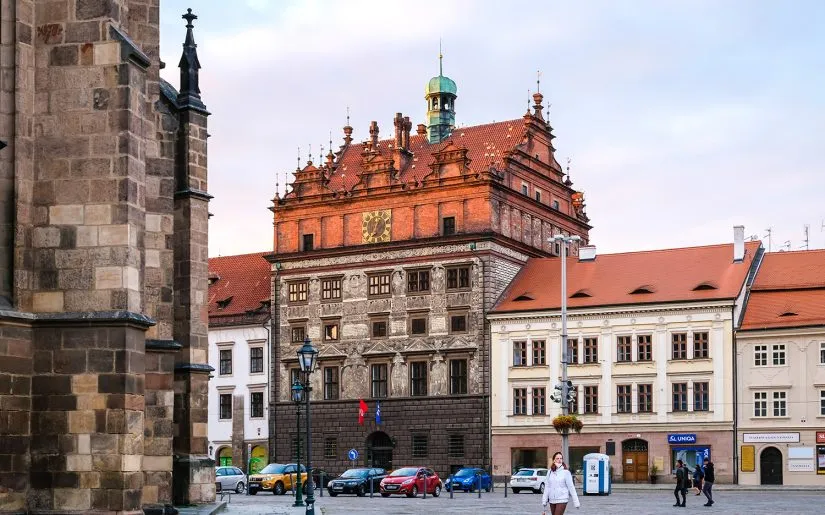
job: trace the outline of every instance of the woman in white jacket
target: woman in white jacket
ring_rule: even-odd
[[[572,478],[571,474],[564,463],[561,452],[556,452],[553,456],[553,462],[544,481],[544,492],[542,500],[542,504],[545,508],[549,503],[550,507],[548,515],[563,515],[566,509],[568,503],[571,497],[575,507],[579,508],[580,504]]]

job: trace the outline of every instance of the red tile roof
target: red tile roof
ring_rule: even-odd
[[[727,244],[637,252],[599,255],[592,261],[581,261],[576,257],[568,258],[567,266],[568,282],[567,286],[568,308],[728,299],[734,299],[742,289],[749,270],[761,242],[748,242],[744,260],[740,263],[733,263],[733,244]],[[560,309],[560,258],[534,258],[529,260],[504,293],[492,312],[497,313]]]
[[[467,155],[471,161],[470,167],[475,170],[488,169],[491,164],[501,162],[506,153],[522,142],[524,134],[524,119],[517,119],[468,127],[457,127],[450,137],[441,143],[429,144],[426,135],[411,134],[409,150],[413,153],[413,157],[401,172],[399,177],[401,181],[411,183],[430,172],[430,166],[434,161],[433,153],[437,152],[452,143],[468,150]],[[338,156],[337,167],[331,177],[327,187],[331,190],[351,189],[358,181],[358,175],[362,169],[361,160],[364,143],[352,143]],[[394,139],[379,140],[378,149],[383,157],[388,158],[392,157]]]
[[[221,317],[226,317],[245,314],[249,311],[260,309],[263,302],[270,302],[271,291],[270,284],[270,265],[264,258],[269,252],[258,253],[210,258],[208,264],[210,283],[208,291],[209,299],[208,311],[210,319]]]
[[[752,330],[819,325],[825,327],[825,250],[782,252],[766,254],[758,272],[747,304],[741,330]]]

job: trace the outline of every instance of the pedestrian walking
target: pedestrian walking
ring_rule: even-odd
[[[704,478],[704,474],[701,463],[696,463],[693,474],[693,486],[696,492],[695,494],[696,496],[701,495],[702,491],[702,483]]]
[[[561,452],[556,452],[553,456],[552,460],[553,462],[544,480],[544,492],[542,498],[542,506],[545,508],[544,515],[563,515],[566,509],[568,503],[571,498],[576,508],[580,508],[580,504],[575,487],[573,483],[572,476],[563,460]],[[546,509],[549,503],[549,511]]]
[[[689,487],[689,479],[688,472],[682,459],[677,460],[676,477],[676,485],[674,491],[677,503],[672,506],[677,507],[686,507],[686,494]],[[681,502],[680,499],[680,494],[681,496]]]
[[[708,458],[704,458],[704,471],[703,492],[707,499],[707,503],[703,506],[710,507],[714,504],[712,492],[712,489],[715,478],[714,465]]]

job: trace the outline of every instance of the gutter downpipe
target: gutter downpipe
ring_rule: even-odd
[[[737,354],[737,330],[735,325],[733,329],[732,361],[733,381],[733,484],[739,485],[739,458],[738,435],[738,413],[739,409],[738,402],[738,377]],[[732,315],[732,323],[737,324],[734,319],[735,311],[735,304],[731,307]]]

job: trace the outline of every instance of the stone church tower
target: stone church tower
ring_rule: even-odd
[[[560,249],[548,239],[555,234],[580,235],[586,245],[590,228],[582,197],[555,159],[552,129],[543,114],[543,95],[535,93],[533,109],[517,119],[489,124],[455,128],[457,84],[441,72],[426,84],[427,124],[420,124],[412,135],[412,120],[397,113],[391,138],[380,140],[378,122],[372,121],[366,142],[353,143],[353,127],[344,127],[344,145],[317,165],[311,161],[295,171],[290,192],[274,199],[273,301],[272,400],[270,425],[273,461],[285,463],[295,459],[296,428],[295,410],[290,401],[290,386],[298,375],[297,350],[307,336],[319,350],[319,370],[312,375],[313,466],[336,472],[349,467],[348,449],[360,451],[359,466],[393,467],[420,464],[432,466],[443,477],[460,466],[490,466],[490,369],[490,339],[486,312],[529,257],[557,255]],[[362,426],[358,421],[359,399],[365,399],[369,409]],[[380,423],[375,417],[380,403]]]
[[[187,23],[180,66],[180,92],[159,77],[159,0],[0,0],[0,142],[0,249],[0,513],[132,513],[158,511],[165,503],[193,503],[214,500],[214,468],[207,455],[207,383],[208,379],[206,299],[207,283],[207,110],[201,99],[191,10],[183,16]]]

